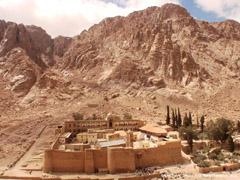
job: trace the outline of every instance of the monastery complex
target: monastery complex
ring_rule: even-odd
[[[135,172],[137,168],[142,168],[156,166],[175,165],[183,162],[181,151],[181,142],[177,134],[173,132],[170,126],[157,127],[146,125],[144,121],[138,120],[115,120],[113,115],[108,115],[106,120],[79,120],[67,121],[56,129],[56,137],[50,149],[44,151],[44,159],[43,172],[55,172],[84,173],[90,174],[97,173],[108,173],[112,174],[119,173]]]

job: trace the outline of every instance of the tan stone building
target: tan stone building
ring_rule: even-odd
[[[74,135],[77,136],[75,135],[82,132],[86,132],[90,129],[103,129],[101,130],[107,129],[122,130],[126,131],[127,130],[133,130],[131,131],[137,130],[144,125],[144,121],[138,120],[117,120],[109,119],[107,120],[79,120],[77,121],[73,120],[69,121],[65,121],[64,125],[62,126],[58,126],[58,128],[56,130],[56,134],[60,132],[62,133],[66,132],[70,132]]]

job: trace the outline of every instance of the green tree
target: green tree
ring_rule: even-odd
[[[115,115],[114,118],[116,120],[121,120],[120,116]]]
[[[192,126],[192,116],[190,111],[189,114],[189,118],[188,116],[189,125]]]
[[[183,123],[184,127],[185,127],[189,126],[189,122],[188,117],[186,112],[185,114]]]
[[[74,120],[78,121],[76,120],[83,120],[83,116],[84,118],[83,114],[79,113],[73,113],[72,116],[74,119]]]
[[[170,124],[170,119],[169,106],[167,104],[167,111],[166,124]]]
[[[235,147],[232,136],[230,135],[228,135],[227,142],[227,148],[230,152],[234,152]]]
[[[178,118],[177,110],[175,109],[174,113],[175,123],[175,127],[178,128],[179,127]]]
[[[197,126],[199,129],[199,122],[198,113],[197,116]]]
[[[93,120],[97,120],[97,116],[94,112],[94,114],[92,114],[92,118]]]
[[[207,132],[208,138],[213,140],[217,141],[221,140],[220,139],[219,133],[220,135],[219,128],[218,130],[215,126],[215,124],[213,120],[211,120],[207,122]]]
[[[129,113],[124,113],[124,115],[123,119],[126,120],[132,120],[132,115]]]
[[[204,123],[205,119],[204,116],[201,116],[200,122],[201,124],[201,131],[203,134],[204,128]]]
[[[172,108],[172,127],[175,128],[176,128],[176,122],[174,110]]]
[[[180,110],[178,107],[178,127],[181,127],[182,125],[182,120]]]
[[[219,141],[219,140],[223,143],[225,142],[228,137],[232,132],[233,131],[234,123],[230,120],[222,118],[220,119],[216,119],[218,120],[214,123],[213,121],[209,121],[207,124],[207,130],[209,138],[214,140]]]
[[[237,124],[237,131],[240,132],[240,121],[238,121]]]
[[[181,127],[178,129],[179,131],[180,136],[185,140],[187,140],[189,146],[192,153],[193,147],[193,140],[196,139],[197,139],[197,134],[194,129],[190,126],[186,127]]]

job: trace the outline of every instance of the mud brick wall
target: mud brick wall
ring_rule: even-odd
[[[44,172],[84,172],[85,170],[85,152],[67,152],[56,150],[46,150],[44,154]]]
[[[166,144],[164,145],[160,145],[159,147],[155,147],[146,149],[134,149],[136,167],[146,167],[158,165],[164,166],[165,165],[170,165],[182,163],[183,161],[181,153],[181,143],[179,142],[166,142]]]
[[[107,153],[108,159],[108,168],[110,173],[112,174],[116,173],[129,172],[133,172],[135,171],[135,167],[134,152],[132,148],[109,148],[108,151],[108,155]]]

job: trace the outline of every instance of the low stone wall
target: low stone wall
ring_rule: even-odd
[[[197,166],[196,168],[197,168],[200,173],[205,173],[214,172],[218,172],[223,171],[223,167],[221,166],[215,166],[206,168],[202,168]]]
[[[222,165],[223,166],[223,170],[230,171],[231,171],[235,170],[240,169],[240,163],[234,163],[236,164]]]
[[[235,170],[240,169],[240,163],[230,164],[226,164],[219,166],[213,166],[204,168],[196,166],[198,165],[196,164],[191,160],[192,165],[193,163],[194,168],[198,170],[201,173],[217,172],[224,171],[231,171]]]

